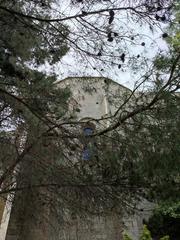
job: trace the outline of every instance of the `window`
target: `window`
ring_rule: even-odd
[[[89,139],[87,138],[84,144],[82,155],[82,159],[85,160],[90,160],[90,159],[92,155],[91,149],[90,147],[91,143],[91,139]],[[92,135],[94,130],[93,129],[92,127],[88,126],[87,126],[83,128],[83,133],[85,137],[91,136]]]
[[[87,146],[83,148],[82,156],[83,160],[90,160],[91,155],[90,152],[90,148],[89,150],[88,146]]]
[[[83,129],[84,134],[85,136],[89,136],[93,134],[93,129],[91,127],[87,127]]]

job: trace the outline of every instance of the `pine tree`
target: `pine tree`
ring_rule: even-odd
[[[60,33],[55,37],[51,34],[52,30],[48,24],[34,21],[30,18],[25,18],[22,16],[30,14],[45,18],[49,16],[47,13],[51,8],[51,1],[20,1],[3,1],[0,5],[0,13],[1,17],[0,22],[1,33],[0,40],[0,136],[1,140],[0,147],[3,151],[0,157],[1,169],[0,185],[6,185],[5,182],[12,177],[12,172],[15,171],[18,162],[21,162],[22,156],[31,145],[35,144],[41,138],[43,133],[54,127],[55,122],[63,116],[67,109],[66,101],[70,94],[69,89],[61,90],[56,88],[54,83],[57,79],[55,74],[47,74],[40,70],[41,66],[47,61],[52,65],[56,62],[67,52],[68,48],[65,37],[68,35],[68,28],[59,23],[57,27]]]

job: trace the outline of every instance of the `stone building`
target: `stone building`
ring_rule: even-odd
[[[76,78],[68,78],[56,83],[57,88],[63,88],[67,87],[71,89],[72,95],[68,101],[69,109],[66,118],[78,121],[91,121],[95,126],[98,119],[111,116],[113,114],[115,114],[119,107],[131,93],[131,90],[107,78],[95,77],[94,78],[88,77],[78,77]],[[71,219],[68,225],[61,227],[60,225],[58,235],[50,237],[45,236],[45,230],[41,229],[33,229],[37,233],[22,240],[49,240],[122,240],[122,232],[125,226],[127,227],[127,231],[135,240],[138,239],[139,234],[142,227],[142,222],[144,218],[148,218],[152,206],[145,201],[141,203],[141,209],[144,209],[143,213],[137,213],[133,216],[129,217],[129,216],[124,217],[123,219],[113,213],[106,216],[90,217],[85,220],[77,219],[75,220]],[[12,211],[9,222],[8,216],[5,220],[3,216],[0,232],[5,234],[0,237],[0,240],[19,240],[15,221],[16,215]],[[100,128],[105,126],[109,126],[111,120],[109,118],[101,123],[103,124],[94,127]],[[0,216],[4,215],[1,207]],[[87,130],[87,131],[92,130],[90,126]],[[133,102],[129,101],[129,105],[133,104]],[[88,158],[87,154],[85,152],[85,158]],[[6,232],[6,227],[7,229],[7,235]],[[3,223],[4,220],[6,224]]]

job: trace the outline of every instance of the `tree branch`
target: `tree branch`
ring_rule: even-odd
[[[119,119],[116,123],[105,129],[93,135],[94,136],[99,136],[116,129],[117,128],[126,121],[126,120],[131,118],[138,114],[151,109],[151,107],[155,104],[162,98],[162,94],[167,87],[172,83],[173,79],[173,75],[176,69],[178,63],[180,59],[180,54],[178,54],[178,55],[174,61],[172,65],[169,78],[165,85],[161,88],[150,102],[146,105],[145,106],[143,105],[131,112],[129,112],[123,117]]]
[[[50,23],[57,22],[61,22],[73,19],[79,18],[83,18],[90,15],[95,15],[101,13],[108,12],[113,10],[114,11],[132,11],[138,15],[142,15],[143,14],[147,15],[148,18],[149,16],[149,12],[145,11],[137,10],[140,8],[144,6],[145,5],[138,5],[140,6],[132,7],[118,7],[102,9],[94,11],[83,13],[77,14],[70,16],[62,18],[42,18],[29,15],[25,14],[21,12],[18,12],[12,9],[9,9],[3,6],[0,6],[0,9],[9,13],[13,15],[17,15],[21,17],[25,18],[42,22]]]

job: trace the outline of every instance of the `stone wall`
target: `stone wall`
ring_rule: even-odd
[[[58,240],[112,240],[122,240],[122,226],[121,219],[116,216],[116,215],[112,214],[105,217],[100,216],[98,217],[89,217],[81,219],[80,218],[71,220],[65,225],[64,226],[60,226],[59,236]],[[57,238],[52,239],[56,240]]]
[[[122,240],[123,220],[128,232],[132,235],[135,240],[138,238],[142,226],[143,218],[148,217],[150,212],[149,208],[150,204],[146,202],[141,207],[143,210],[142,214],[137,213],[134,216],[123,218],[114,213],[109,214],[106,216],[90,216],[84,219],[78,218],[74,219],[70,218],[68,222],[63,224],[53,223],[54,229],[49,231],[48,223],[38,224],[40,225],[31,224],[31,219],[24,218],[25,222],[23,226],[23,235],[20,236],[19,230],[21,227],[17,219],[17,206],[21,207],[17,199],[14,204],[7,235],[6,240]],[[116,112],[121,104],[130,96],[131,91],[125,87],[106,78],[93,78],[87,77],[85,78],[70,78],[57,82],[56,85],[59,88],[63,88],[67,87],[71,89],[72,95],[69,100],[69,110],[65,117],[69,120],[96,120],[106,116],[110,116]],[[110,124],[110,120],[104,122],[104,124],[109,125]],[[128,103],[130,107],[133,103],[133,99]],[[28,202],[26,202],[26,209],[28,209]],[[41,214],[39,211],[35,214]]]
[[[10,203],[7,199],[7,201],[4,199],[0,198],[0,240],[5,240],[5,238],[9,222],[10,215],[11,211],[11,201]]]

